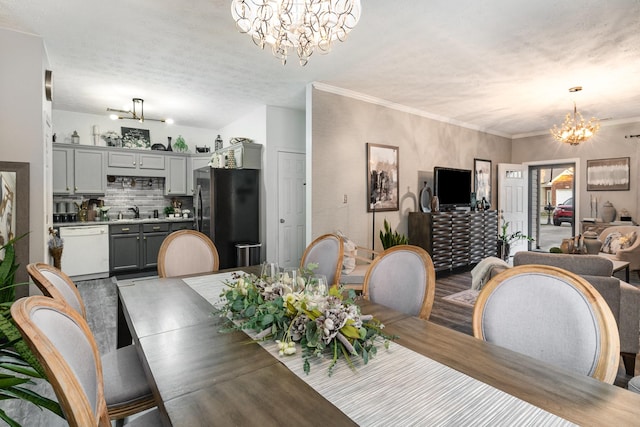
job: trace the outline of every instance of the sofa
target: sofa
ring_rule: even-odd
[[[615,260],[625,261],[630,263],[629,267],[629,271],[634,271],[640,276],[640,226],[612,226],[603,230],[600,234],[598,239],[604,244],[598,255],[607,258]],[[607,253],[602,251],[608,249],[604,247],[608,235],[618,232],[622,236],[628,236],[635,231],[635,241],[629,246],[618,250],[614,253]],[[611,247],[616,247],[614,243]]]
[[[613,264],[609,259],[598,255],[584,255],[558,254],[524,251],[515,254],[513,260],[514,266],[534,264],[554,266],[561,268],[579,275],[588,281],[604,298],[611,310],[617,322],[620,338],[620,350],[627,374],[633,376],[635,368],[635,359],[640,347],[640,289],[612,276]]]

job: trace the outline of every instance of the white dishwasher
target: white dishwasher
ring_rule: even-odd
[[[85,280],[109,277],[109,238],[108,225],[88,225],[84,226],[71,226],[67,227],[61,226],[58,233],[63,240],[63,248],[61,260],[61,267],[62,271],[75,280]]]

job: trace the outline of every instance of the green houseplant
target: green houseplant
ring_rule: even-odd
[[[511,245],[514,242],[521,240],[534,241],[535,239],[523,233],[519,230],[513,233],[508,233],[510,222],[504,220],[504,217],[502,217],[502,222],[498,239],[498,256],[506,261],[509,257]]]
[[[179,135],[176,140],[173,146],[174,150],[180,152],[184,152],[188,151],[188,147],[184,139],[181,135]]]
[[[390,225],[385,217],[384,224],[384,233],[381,229],[380,234],[380,239],[385,250],[391,247],[398,245],[408,244],[408,239],[404,234],[400,234],[396,231],[392,232]]]
[[[0,248],[0,250],[4,250],[4,258],[0,262],[0,400],[6,400],[17,399],[26,401],[48,410],[64,418],[61,408],[57,402],[40,395],[26,386],[35,384],[34,379],[46,379],[46,375],[41,365],[23,340],[19,331],[12,320],[10,310],[15,298],[15,287],[23,284],[15,284],[14,280],[18,265],[16,265],[14,244],[17,239],[13,239]],[[12,426],[21,426],[8,415],[4,410],[0,408],[0,419]]]

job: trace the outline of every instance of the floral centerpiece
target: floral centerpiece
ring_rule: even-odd
[[[377,354],[376,342],[381,340],[386,349],[395,337],[383,333],[384,325],[369,315],[362,315],[358,306],[354,304],[355,293],[351,291],[345,300],[340,289],[332,287],[327,294],[306,292],[302,289],[311,279],[300,276],[295,283],[286,274],[276,281],[253,275],[243,275],[233,278],[221,295],[223,306],[220,311],[222,315],[234,321],[233,330],[249,330],[257,333],[253,339],[260,340],[271,339],[276,341],[280,356],[293,355],[301,348],[305,373],[310,373],[310,359],[327,355],[333,359],[329,367],[329,376],[339,359],[343,358],[350,367],[354,369],[353,358],[360,357],[365,364]]]

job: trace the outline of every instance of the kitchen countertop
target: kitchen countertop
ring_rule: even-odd
[[[107,225],[132,224],[165,222],[177,223],[184,222],[193,222],[195,218],[191,217],[187,218],[182,217],[180,218],[142,218],[136,219],[132,218],[117,220],[119,219],[113,219],[109,221],[98,221],[76,222],[60,222],[52,224],[55,227],[84,226]]]

